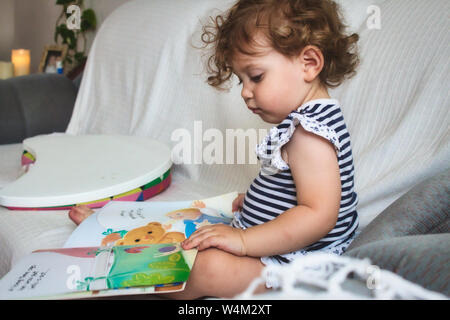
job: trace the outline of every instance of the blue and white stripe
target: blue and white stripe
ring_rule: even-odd
[[[328,249],[348,242],[353,237],[358,225],[358,215],[356,209],[358,198],[354,188],[354,167],[349,133],[346,126],[338,101],[333,99],[320,99],[311,101],[303,105],[295,111],[291,112],[288,117],[277,126],[271,129],[269,134],[257,148],[257,154],[261,164],[261,171],[249,187],[244,199],[243,209],[239,216],[239,222],[233,221],[233,226],[248,228],[272,220],[287,210],[297,205],[296,189],[291,172],[288,165],[281,159],[281,148],[289,139],[299,124],[306,130],[319,135],[330,141],[335,147],[340,170],[341,188],[341,195],[340,208],[336,225],[325,237],[301,250],[305,252]],[[292,254],[273,256],[280,263],[292,261]]]

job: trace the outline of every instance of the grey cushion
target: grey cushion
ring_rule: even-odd
[[[78,90],[79,90],[83,76],[84,73],[82,71],[80,74],[73,79],[73,83],[77,89]]]
[[[410,235],[430,234],[450,232],[450,170],[446,171],[419,184],[414,187],[392,204],[376,217],[352,243],[347,250],[378,240],[386,240],[395,237]]]
[[[41,134],[65,131],[71,116],[77,93],[77,87],[71,80],[64,76],[55,74],[42,74],[44,73],[12,78],[5,80],[0,80],[0,144],[15,143],[21,143],[25,138]]]
[[[360,258],[369,258],[371,262],[381,268],[395,272],[404,278],[420,285],[427,289],[443,293],[450,297],[450,235],[449,231],[450,203],[450,169],[436,176],[417,185],[396,201],[375,218],[353,242],[349,247],[345,255]]]
[[[450,233],[443,233],[441,234],[418,235],[410,236],[398,237],[387,240],[381,240],[366,244],[353,249],[346,252],[346,255],[362,259],[369,258],[372,263],[383,269],[392,271],[408,280],[418,284],[427,289],[445,294],[450,297]]]

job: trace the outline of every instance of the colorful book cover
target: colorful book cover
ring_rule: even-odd
[[[218,223],[229,224],[232,219],[231,204],[238,194],[234,192],[227,194],[202,200],[171,202],[140,202],[112,201],[91,215],[76,228],[62,248],[36,251],[20,260],[0,281],[0,299],[81,298],[121,295],[158,293],[170,291],[183,291],[196,257],[197,249],[183,250],[180,243],[201,226]]]
[[[83,221],[74,231],[66,242],[64,247],[82,247],[116,245],[151,244],[180,242],[187,238],[197,229],[202,226],[219,223],[230,224],[232,219],[232,202],[237,196],[237,191],[228,194],[201,200],[169,202],[160,202],[152,201],[144,202],[112,201]]]
[[[138,245],[125,246],[99,247],[67,248],[35,251],[19,262],[0,282],[0,299],[16,299],[41,298],[63,296],[68,294],[106,290],[114,290],[132,288],[149,287],[153,290],[146,289],[146,293],[156,293],[169,284],[176,290],[183,289],[183,284],[189,276],[196,250],[183,250],[178,242],[170,244]]]

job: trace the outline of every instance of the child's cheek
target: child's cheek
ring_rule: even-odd
[[[261,84],[255,91],[255,96],[256,106],[264,110],[265,111],[269,111],[276,101],[276,97],[273,93],[269,85],[263,84]]]

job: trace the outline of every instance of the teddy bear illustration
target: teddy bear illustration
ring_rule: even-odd
[[[114,245],[127,245],[144,244],[167,243],[173,243],[180,242],[185,240],[185,235],[180,232],[166,232],[166,231],[159,222],[151,222],[147,224],[147,225],[133,229],[129,231],[121,238],[117,233],[115,237],[108,236],[103,239],[102,245],[106,245],[114,241]]]

